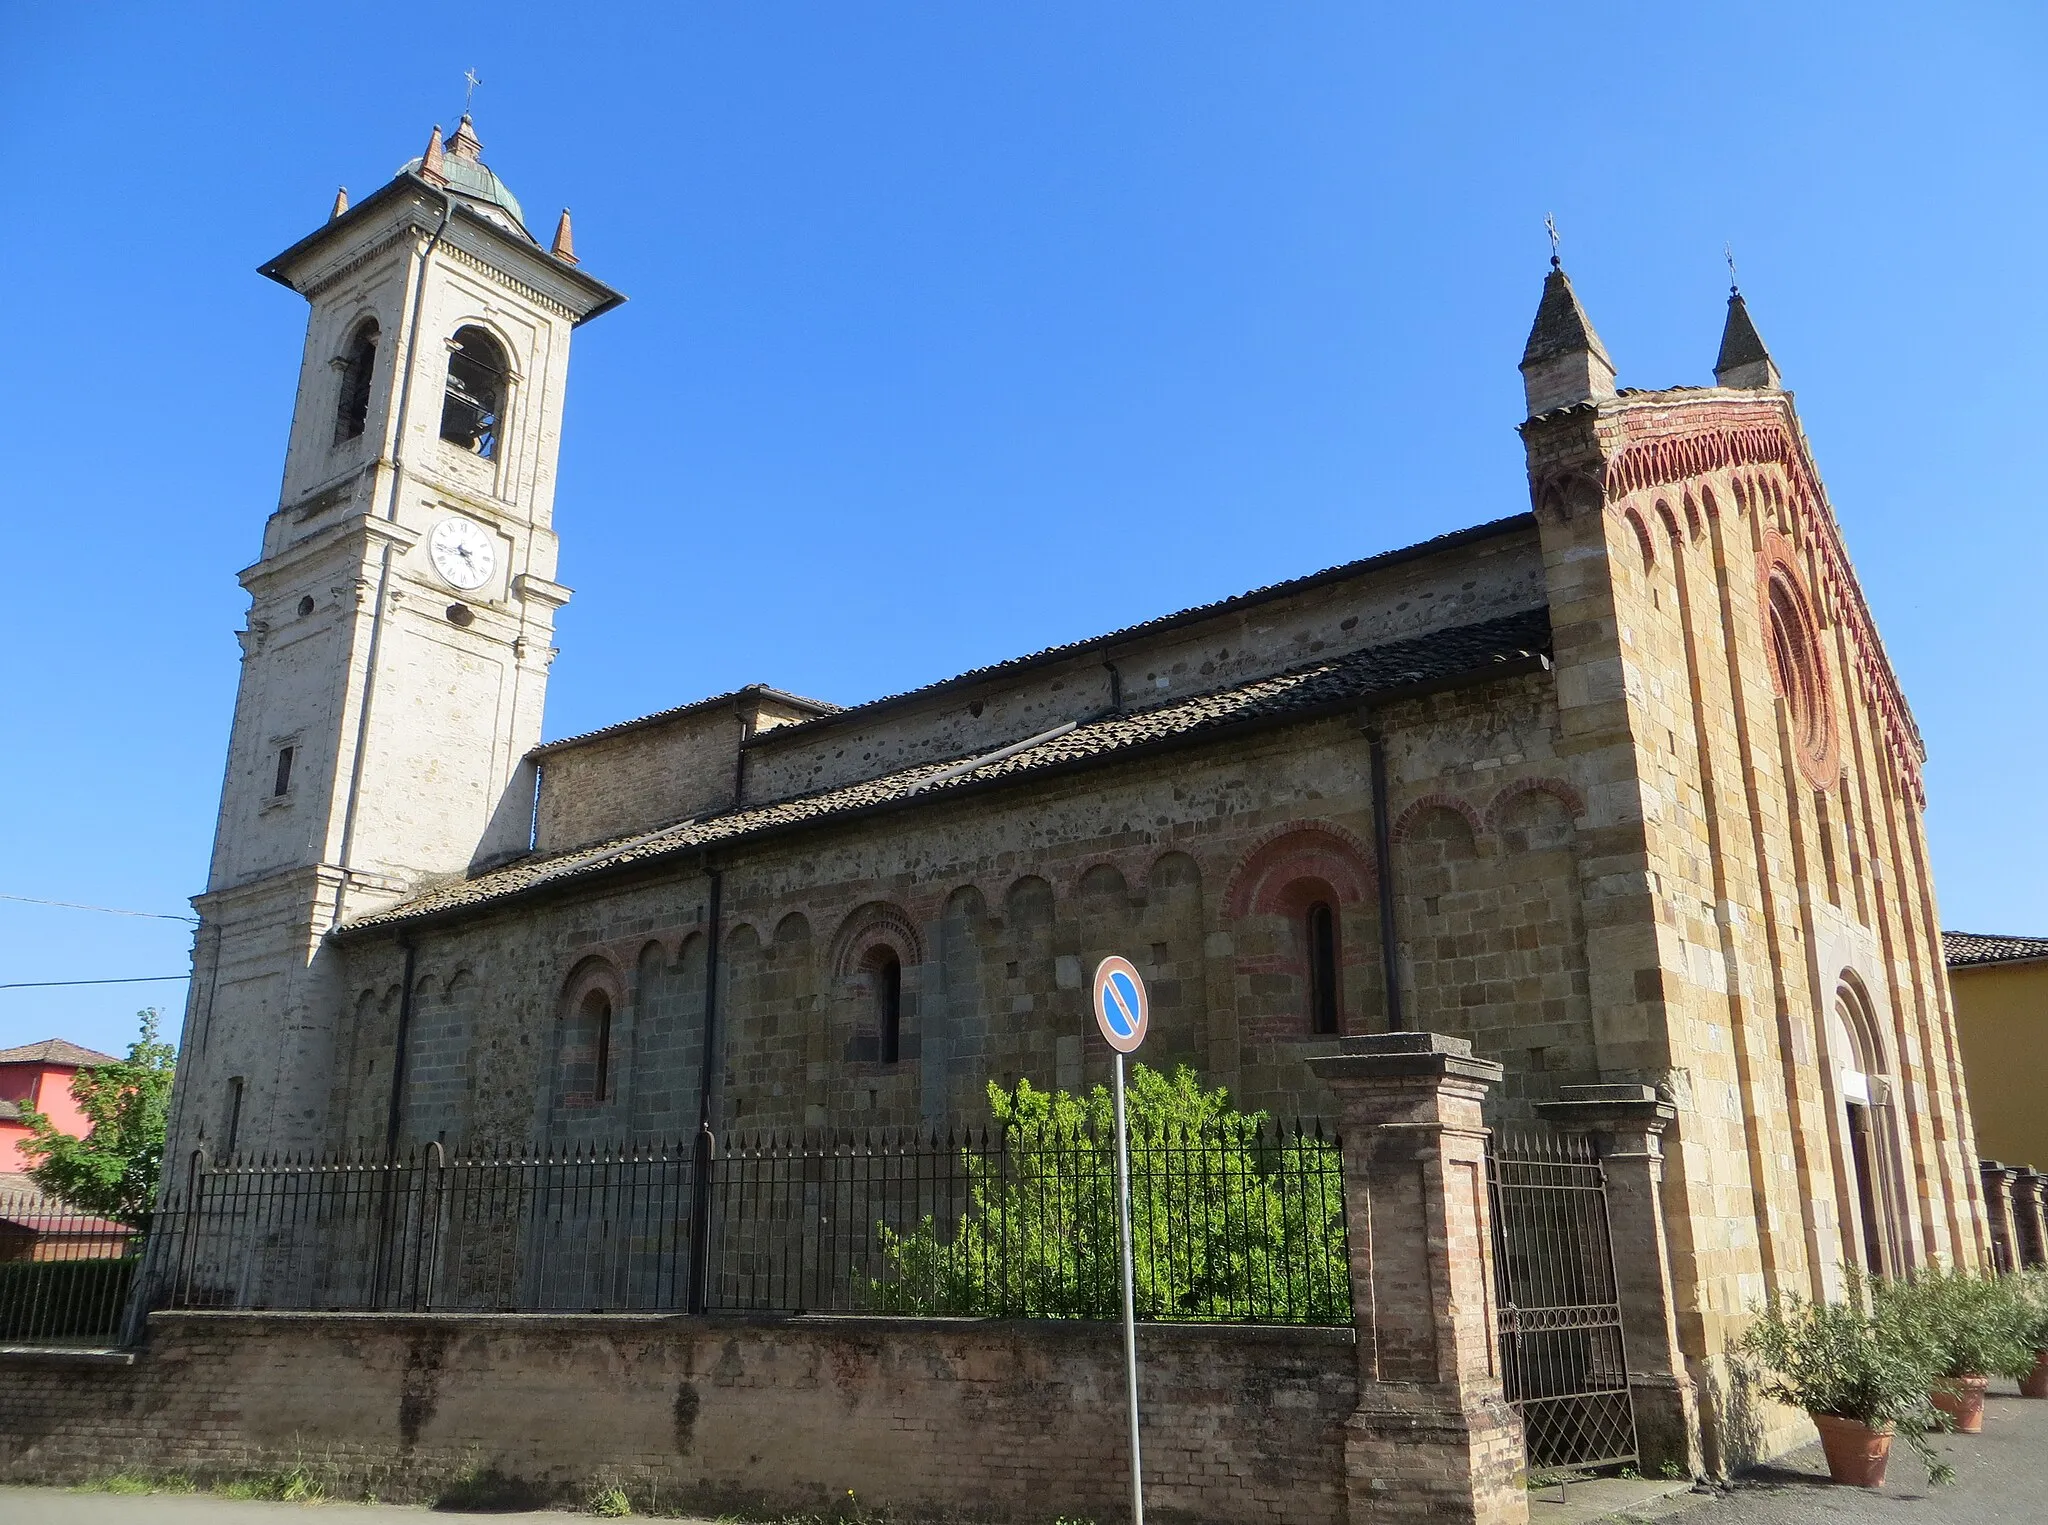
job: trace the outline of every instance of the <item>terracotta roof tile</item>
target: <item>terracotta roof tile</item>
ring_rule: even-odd
[[[1532,659],[1549,650],[1548,610],[1539,609],[1472,625],[1455,627],[1308,664],[1242,685],[1181,699],[1151,710],[1101,716],[1022,750],[993,749],[985,765],[959,758],[934,761],[827,791],[709,817],[687,819],[655,830],[548,857],[523,860],[425,893],[337,928],[337,936],[478,909],[508,899],[745,839],[955,793],[1070,766],[1109,761],[1149,746],[1192,741],[1233,726],[1298,719]]]
[[[40,1042],[0,1051],[0,1064],[21,1063],[39,1063],[79,1067],[84,1067],[116,1062],[116,1057],[85,1048],[60,1038],[51,1038]]]
[[[1971,967],[1980,965],[2041,959],[2048,959],[2048,937],[2015,936],[1944,931],[1942,935],[1946,963],[1951,968]]]

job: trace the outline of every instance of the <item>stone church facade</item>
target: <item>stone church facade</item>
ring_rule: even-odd
[[[576,264],[566,219],[543,249],[465,122],[389,183],[263,268],[313,306],[282,495],[244,582],[252,598],[218,839],[197,942],[171,1155],[671,1141],[714,1131],[981,1122],[987,1081],[1087,1087],[1110,1063],[1087,1010],[1086,974],[1111,951],[1134,958],[1153,992],[1147,1063],[1190,1065],[1249,1108],[1332,1115],[1312,1062],[1357,1035],[1407,1028],[1461,1038],[1504,1068],[1490,1121],[1531,1120],[1577,1085],[1651,1087],[1667,1118],[1662,1199],[1676,1340],[1691,1382],[1722,1393],[1730,1334],[1767,1290],[1828,1295],[1851,1268],[1978,1262],[1985,1230],[1923,831],[1922,748],[1792,406],[1737,294],[1711,386],[1616,391],[1614,365],[1555,261],[1524,356],[1529,497],[1466,531],[844,709],[760,685],[542,746],[539,727],[556,608],[553,477],[571,333],[622,300]]]

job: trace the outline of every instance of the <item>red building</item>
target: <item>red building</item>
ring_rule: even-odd
[[[30,1109],[44,1114],[59,1132],[82,1137],[90,1126],[71,1095],[72,1079],[81,1068],[114,1062],[113,1057],[58,1038],[53,1038],[0,1051],[0,1190],[31,1189],[28,1181],[8,1179],[26,1172],[33,1162],[23,1149],[32,1135],[21,1114]]]

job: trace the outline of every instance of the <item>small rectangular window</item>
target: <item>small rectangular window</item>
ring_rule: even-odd
[[[274,797],[284,796],[289,791],[296,747],[286,746],[279,749],[273,793]]]
[[[223,1157],[232,1157],[237,1146],[244,1091],[244,1077],[231,1077],[228,1083],[228,1096],[224,1146]]]

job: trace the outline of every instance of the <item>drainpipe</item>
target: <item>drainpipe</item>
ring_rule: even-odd
[[[1391,847],[1391,823],[1388,793],[1385,739],[1376,712],[1367,711],[1363,724],[1368,744],[1374,832],[1374,848],[1379,880],[1378,909],[1385,1006],[1388,1031],[1405,1031],[1407,1024],[1403,1008],[1398,956],[1399,948],[1395,910],[1396,889]]]
[[[717,988],[722,922],[722,870],[708,866],[708,932],[703,1009],[703,1038],[700,1063],[700,1105],[692,1181],[691,1248],[687,1312],[698,1315],[705,1311],[710,1236],[709,1231],[710,1178],[716,1140],[710,1123],[717,1050]]]

